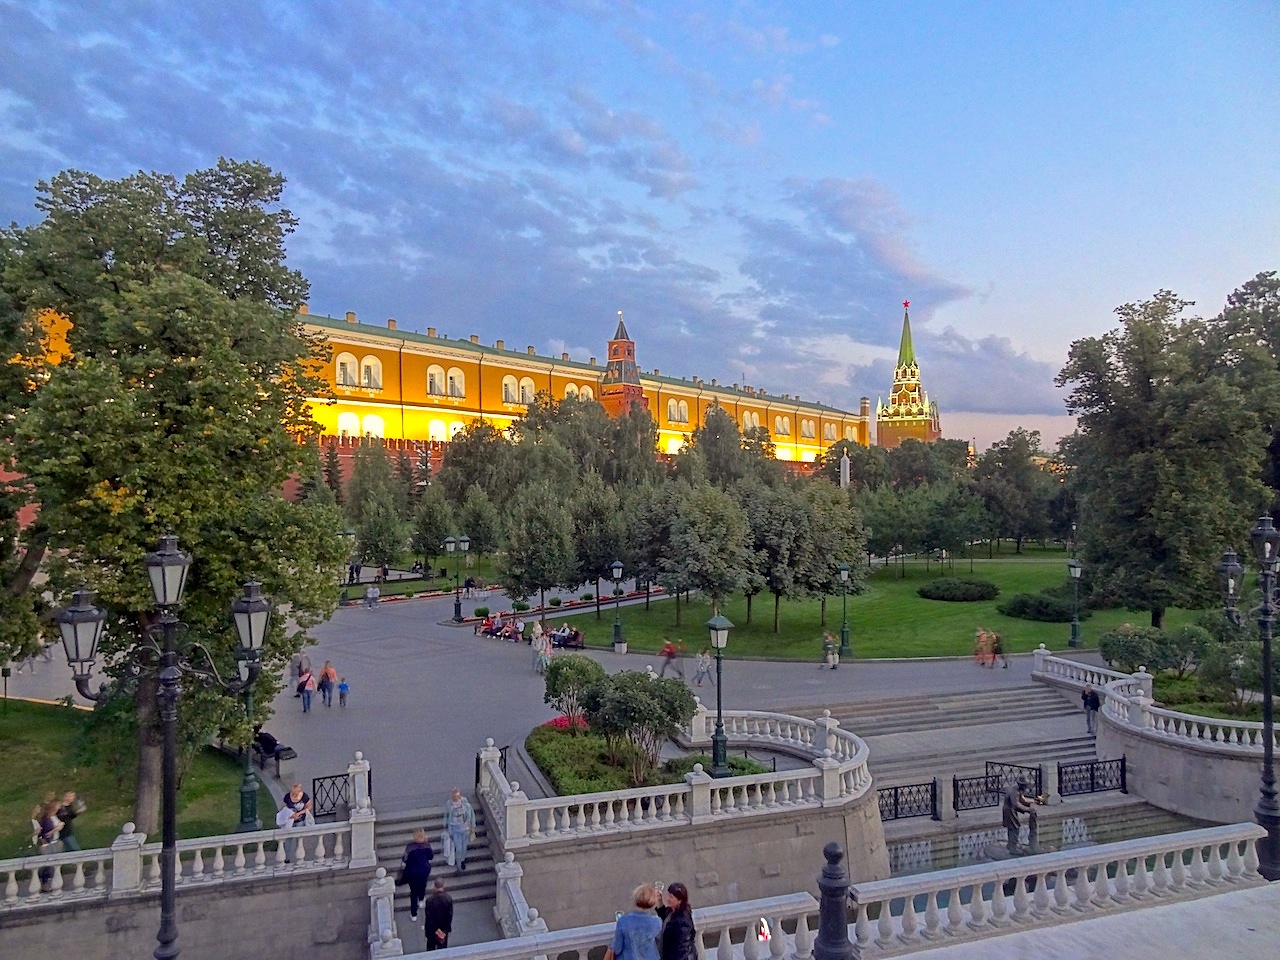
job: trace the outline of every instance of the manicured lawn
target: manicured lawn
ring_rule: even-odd
[[[73,749],[89,718],[86,712],[63,707],[8,700],[6,709],[0,707],[0,755],[4,758],[5,774],[0,783],[0,859],[29,853],[31,808],[51,790],[59,796],[73,788],[87,804],[87,811],[75,820],[75,833],[83,849],[110,846],[122,824],[132,818],[133,782],[119,784],[104,766],[78,764]],[[178,798],[178,832],[180,838],[207,836],[234,831],[239,821],[239,788],[243,777],[241,764],[211,747],[199,755],[181,783]],[[258,812],[267,827],[273,826],[274,804],[269,792],[259,787]]]
[[[847,598],[852,649],[855,658],[921,657],[971,655],[975,631],[980,626],[1000,633],[1007,653],[1031,651],[1043,642],[1051,651],[1067,649],[1071,625],[1008,618],[996,612],[997,603],[1017,592],[1033,592],[1062,583],[1066,578],[1065,554],[1060,551],[1033,551],[1024,559],[974,559],[972,576],[998,583],[1002,593],[993,601],[947,602],[924,600],[915,591],[923,582],[944,574],[940,563],[908,560],[904,567],[876,568],[864,593]],[[819,660],[822,651],[820,600],[783,602],[778,633],[773,632],[773,597],[756,596],[749,624],[743,597],[731,598],[720,611],[734,623],[725,656]],[[690,603],[681,602],[681,626],[676,626],[674,599],[653,600],[647,613],[642,604],[622,607],[623,632],[631,650],[656,653],[665,638],[683,639],[690,653],[707,645],[705,625],[711,614],[709,602],[695,595]],[[1099,635],[1125,622],[1144,624],[1150,621],[1146,612],[1098,611],[1080,623],[1085,646],[1094,646]],[[614,611],[607,606],[599,621],[592,612],[568,618],[549,612],[548,617],[577,621],[591,647],[608,648]],[[828,599],[826,629],[838,638],[841,619],[841,596]],[[1174,626],[1192,619],[1194,612],[1171,610],[1166,613],[1166,625]],[[954,576],[969,576],[969,560],[956,560]]]

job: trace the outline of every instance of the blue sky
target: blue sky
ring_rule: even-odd
[[[1278,9],[1272,2],[1028,3],[774,3],[482,2],[69,3],[0,1],[0,219],[31,222],[35,182],[69,166],[115,178],[143,168],[182,174],[225,157],[263,160],[287,176],[286,203],[301,220],[289,256],[312,282],[312,310],[416,328],[598,358],[621,308],[645,368],[748,384],[856,409],[859,396],[886,394],[901,327],[901,300],[911,299],[916,352],[948,437],[976,437],[981,448],[1021,423],[1055,437],[1070,427],[1054,379],[1072,340],[1111,328],[1113,307],[1169,287],[1213,315],[1230,291],[1262,270],[1280,268]]]

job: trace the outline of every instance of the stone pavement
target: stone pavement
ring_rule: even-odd
[[[997,957],[1001,960],[1113,960],[1117,958],[1187,958],[1191,960],[1253,960],[1276,955],[1276,935],[1280,928],[1280,882],[1221,894],[1193,901],[1157,905],[1142,909],[1079,920],[911,953],[913,960],[982,960]]]
[[[355,751],[362,751],[371,762],[375,808],[394,810],[442,803],[454,785],[469,791],[474,777],[474,755],[489,736],[499,747],[521,740],[531,728],[555,715],[542,701],[544,682],[533,670],[531,648],[473,635],[472,627],[451,625],[452,595],[381,603],[371,610],[361,606],[342,607],[314,632],[318,642],[307,650],[317,673],[327,658],[352,687],[348,708],[325,708],[317,696],[310,713],[305,715],[288,682],[274,704],[277,715],[265,727],[300,756],[283,764],[282,780],[308,785],[313,777],[344,772]],[[952,693],[1003,689],[1030,684],[1031,655],[1012,656],[1010,669],[980,669],[968,658],[844,663],[836,672],[812,663],[726,660],[724,667],[724,709],[774,709],[788,705],[887,698],[899,693]],[[51,699],[75,693],[70,673],[60,655],[51,663],[40,662],[35,676],[26,671],[10,679],[10,695]],[[587,654],[613,672],[659,664],[656,656],[587,650]],[[940,744],[973,743],[973,728],[933,733]],[[713,686],[697,691],[711,710],[716,706]],[[613,617],[605,610],[597,634],[607,635]],[[689,624],[688,637],[696,636],[701,624]],[[1081,659],[1097,662],[1094,654],[1081,654]]]

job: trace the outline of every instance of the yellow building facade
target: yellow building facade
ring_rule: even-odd
[[[501,340],[492,345],[481,344],[477,335],[457,340],[428,327],[427,334],[398,330],[394,319],[384,326],[361,323],[353,312],[340,319],[310,314],[304,306],[301,319],[308,333],[328,340],[332,354],[325,371],[337,402],[317,397],[313,402],[313,415],[326,435],[341,437],[375,436],[388,440],[446,442],[473,420],[483,419],[503,430],[519,417],[538,393],[547,391],[555,400],[574,395],[598,400],[606,367],[593,358],[585,362],[537,355],[532,346],[514,350]],[[810,463],[838,440],[870,444],[870,403],[862,397],[858,414],[788,396],[771,395],[750,386],[664,376],[656,369],[639,373],[640,384],[659,429],[659,452],[676,453],[715,402],[731,415],[742,429],[767,427],[780,460]]]

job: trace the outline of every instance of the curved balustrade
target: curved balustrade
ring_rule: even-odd
[[[1255,840],[1266,832],[1255,824],[1239,824],[1138,840],[1134,840],[856,885],[852,893],[858,904],[853,936],[864,958],[901,953],[953,939],[971,939],[988,935],[996,928],[1025,928],[1132,906],[1144,901],[1188,899],[1218,889],[1257,885],[1266,882],[1258,875]]]
[[[526,834],[530,840],[542,840],[654,826],[666,826],[674,822],[687,822],[686,801],[691,788],[686,784],[637,788],[629,790],[594,793],[529,801],[526,808]]]

